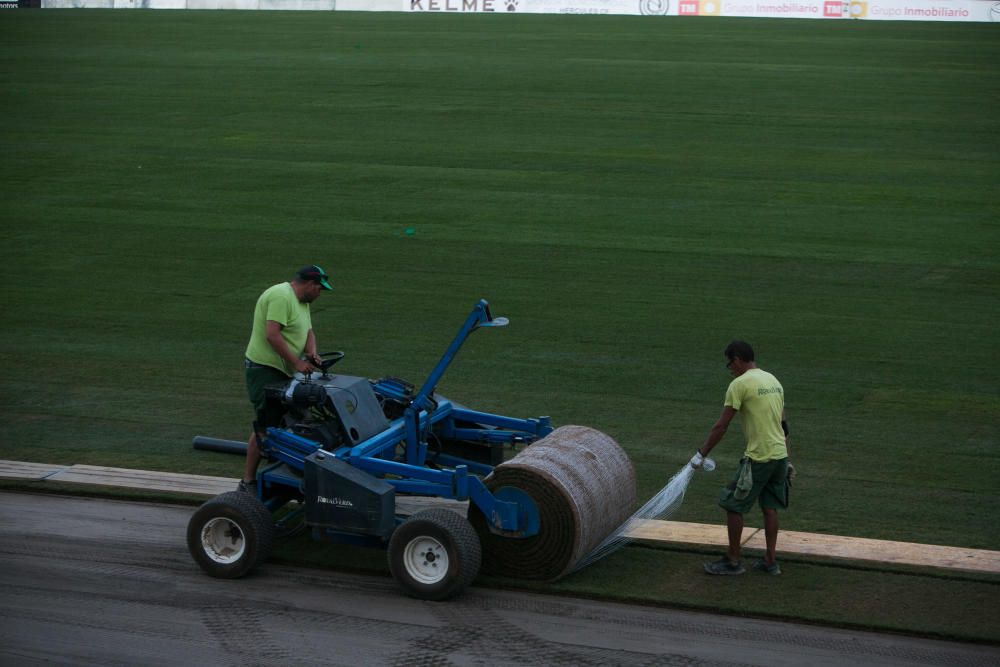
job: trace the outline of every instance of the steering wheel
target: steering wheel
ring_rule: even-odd
[[[333,351],[319,354],[321,362],[319,365],[320,370],[324,373],[326,373],[328,369],[345,357],[345,353],[342,351]]]

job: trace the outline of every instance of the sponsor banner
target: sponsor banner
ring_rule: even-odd
[[[43,8],[136,8],[159,9],[256,9],[382,11],[438,13],[520,13],[622,15],[837,19],[880,20],[1000,22],[1000,0],[40,0]],[[0,7],[16,6],[16,0],[0,0]]]
[[[619,15],[648,15],[657,16],[676,15],[676,0],[402,0],[404,11],[412,12],[453,13],[517,13]],[[344,3],[340,2],[339,8],[344,9]]]
[[[523,12],[552,14],[635,15],[661,16],[676,15],[676,0],[522,0],[524,6],[519,10]]]
[[[678,0],[678,15],[683,16],[763,17],[774,18],[811,18],[815,19],[834,18],[842,18],[842,1],[826,0]]]
[[[863,2],[855,0],[850,3],[850,13],[848,18],[855,18],[873,20],[949,21],[979,22],[986,21],[1000,21],[1000,2],[977,0],[870,0]]]
[[[993,0],[677,0],[678,4],[677,15],[682,16],[714,16],[737,17],[840,19],[909,20],[940,21],[1000,21],[1000,1]]]
[[[938,21],[1000,21],[1000,0],[388,0],[401,2],[403,11],[441,13],[515,13],[682,16],[837,19],[911,20]],[[339,2],[339,9],[347,9],[351,0]]]
[[[336,0],[42,0],[41,7],[46,8],[158,9],[183,9],[216,10],[230,9],[247,10],[335,10]]]
[[[43,8],[85,8],[110,9],[114,7],[114,0],[43,0],[42,5]]]
[[[520,4],[525,0],[403,0],[403,11],[412,12],[449,13],[479,13],[516,12],[520,11]]]

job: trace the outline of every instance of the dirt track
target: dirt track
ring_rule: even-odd
[[[793,665],[997,665],[998,649],[623,605],[473,588],[460,599],[445,603],[420,602],[401,596],[390,579],[269,565],[252,578],[222,582],[203,575],[191,561],[184,546],[184,529],[192,508],[0,492],[0,665],[53,663],[115,665],[390,665],[713,665],[730,664]]]

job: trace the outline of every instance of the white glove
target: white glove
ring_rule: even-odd
[[[706,458],[699,452],[701,451],[696,451],[696,453],[691,459],[689,463],[692,468],[697,469],[701,468]]]

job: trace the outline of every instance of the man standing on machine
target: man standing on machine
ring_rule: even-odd
[[[292,281],[274,285],[263,292],[257,300],[250,339],[245,352],[245,374],[248,396],[255,409],[257,418],[248,441],[245,471],[238,488],[243,492],[256,493],[256,470],[261,457],[257,431],[265,427],[261,417],[265,404],[265,389],[269,385],[287,382],[295,372],[306,374],[313,372],[320,363],[311,322],[310,304],[318,298],[322,291],[331,289],[326,272],[317,265],[308,265],[298,270]]]
[[[737,474],[723,491],[718,504],[727,512],[728,550],[726,557],[705,565],[705,572],[716,575],[741,574],[745,571],[740,559],[743,516],[758,500],[764,516],[766,550],[764,559],[753,563],[753,569],[775,575],[782,574],[775,557],[778,528],[778,509],[788,508],[790,480],[794,477],[794,470],[788,461],[787,423],[784,416],[784,395],[782,386],[775,377],[755,366],[753,347],[742,341],[734,341],[725,348],[726,365],[734,379],[727,389],[723,411],[705,441],[691,460],[692,467],[699,468],[712,450],[724,436],[733,417],[739,411],[746,442],[746,449]]]

